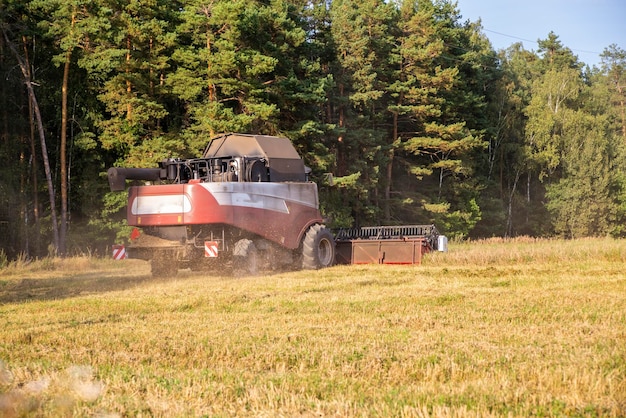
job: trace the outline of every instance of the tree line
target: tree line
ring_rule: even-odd
[[[224,132],[243,132],[287,136],[295,143],[319,186],[321,210],[331,227],[434,223],[450,237],[530,236],[623,236],[626,213],[626,52],[615,44],[604,48],[600,68],[587,66],[551,32],[538,42],[537,50],[525,50],[520,43],[495,52],[479,22],[464,20],[456,2],[439,0],[5,0],[0,3],[0,165],[0,231],[5,254],[34,256],[79,251],[104,252],[110,243],[127,235],[124,193],[109,193],[105,173],[109,166],[152,167],[165,157],[197,157],[213,135]]]

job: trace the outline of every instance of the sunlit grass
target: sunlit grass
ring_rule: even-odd
[[[52,260],[52,268],[21,267],[0,278],[0,319],[3,325],[0,352],[0,414],[133,416],[373,416],[624,416],[626,412],[626,277],[623,271],[626,242],[614,240],[523,240],[451,244],[449,253],[428,255],[421,266],[340,266],[325,270],[294,272],[241,279],[182,271],[176,279],[160,280],[151,279],[146,262],[87,259]]]

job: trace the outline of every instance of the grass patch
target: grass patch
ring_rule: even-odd
[[[626,412],[626,275],[623,271],[626,243],[618,240],[516,240],[451,244],[449,253],[428,255],[421,266],[339,266],[319,271],[305,271],[239,279],[182,271],[176,279],[152,280],[147,262],[88,259],[52,260],[52,269],[29,265],[3,268],[0,289],[0,316],[4,326],[0,343],[0,415],[57,416],[61,414],[83,416],[292,416],[311,415],[378,416],[624,416]]]

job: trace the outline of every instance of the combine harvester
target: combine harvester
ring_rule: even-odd
[[[140,185],[131,185],[128,190],[127,222],[134,227],[126,251],[126,257],[149,260],[153,276],[173,276],[181,267],[196,270],[232,270],[235,275],[256,274],[258,270],[305,269],[320,269],[337,263],[380,263],[419,264],[423,253],[440,248],[439,236],[434,226],[379,227],[332,231],[325,226],[319,210],[317,185],[309,180],[310,169],[306,167],[289,139],[263,135],[225,134],[211,140],[200,159],[164,159],[157,168],[111,168],[107,171],[111,191],[125,191],[127,180],[142,181]]]

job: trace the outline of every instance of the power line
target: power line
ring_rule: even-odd
[[[538,43],[535,41],[531,40],[515,36],[506,34],[500,32],[494,31],[484,28],[482,28],[483,31],[492,33],[507,37],[520,40],[529,42],[534,43]]]
[[[528,42],[535,43],[533,44],[538,44],[537,40],[532,40],[519,37],[487,29],[483,27],[482,30],[486,32],[492,33],[503,36]],[[601,52],[576,49],[570,48],[571,52],[572,51],[583,53],[595,54],[599,55],[600,53]]]

